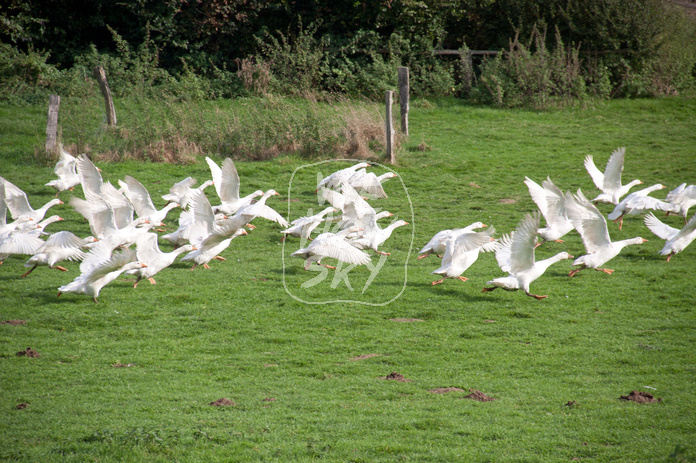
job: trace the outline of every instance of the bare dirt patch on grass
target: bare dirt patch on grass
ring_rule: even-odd
[[[619,399],[627,401],[632,401],[640,404],[644,404],[649,403],[658,402],[662,401],[662,398],[655,399],[653,395],[647,392],[639,391],[634,390],[629,394],[625,396],[620,396]]]
[[[393,318],[395,319],[390,319],[390,321],[406,323],[417,322],[424,322],[424,320],[415,318]]]
[[[19,325],[27,324],[25,320],[8,320],[6,321],[0,321],[0,324]]]
[[[489,402],[497,399],[493,397],[491,397],[482,392],[478,390],[473,389],[469,389],[470,394],[467,395],[462,398],[475,400],[481,402]]]
[[[413,380],[405,378],[404,376],[397,372],[392,372],[388,375],[383,377],[378,377],[378,379],[385,380],[392,380],[402,382],[410,382]]]
[[[209,403],[209,405],[214,406],[236,406],[236,403],[227,398],[221,398],[213,402]]]
[[[24,351],[20,351],[16,353],[17,356],[24,357],[39,358],[42,356],[38,352],[29,347]]]

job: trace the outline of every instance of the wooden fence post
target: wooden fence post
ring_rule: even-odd
[[[99,83],[102,93],[104,97],[107,119],[107,126],[115,126],[117,123],[116,115],[114,106],[107,80],[105,71],[102,66],[97,66],[94,70],[94,74]]]
[[[386,152],[387,158],[391,164],[395,164],[396,160],[394,150],[394,132],[392,111],[393,99],[394,91],[387,91],[385,100],[386,104]]]
[[[409,82],[409,68],[402,66],[398,68],[399,95],[401,126],[401,131],[405,136],[409,136],[408,119],[410,91]]]
[[[58,129],[58,120],[60,100],[60,96],[56,95],[50,95],[49,99],[48,116],[46,134],[46,143],[45,148],[47,152],[53,153],[57,153],[58,149],[57,135]]]

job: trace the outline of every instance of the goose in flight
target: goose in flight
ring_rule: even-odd
[[[441,267],[430,273],[437,275],[442,275],[444,278],[431,282],[433,286],[441,283],[447,278],[455,278],[464,282],[468,279],[460,275],[477,261],[480,252],[495,251],[495,241],[492,237],[496,230],[492,227],[487,230],[480,232],[469,231],[455,237],[451,236],[447,239],[445,249],[444,256],[442,260]]]
[[[677,214],[682,216],[686,226],[688,210],[693,206],[696,205],[696,185],[688,185],[683,183],[666,195],[665,201],[679,207]],[[667,211],[668,216],[672,211]]]
[[[54,171],[58,178],[50,181],[44,185],[57,189],[56,196],[61,192],[67,190],[72,190],[82,181],[77,171],[77,159],[60,146],[60,157],[54,169]]]
[[[85,154],[77,155],[76,166],[77,172],[79,176],[85,198],[90,199],[95,196],[100,196],[103,183],[101,172]]]
[[[549,258],[536,262],[534,254],[537,233],[540,223],[540,217],[538,213],[526,215],[512,234],[504,235],[496,244],[496,259],[501,269],[509,273],[508,276],[488,281],[485,285],[493,285],[489,287],[484,287],[482,292],[489,292],[499,288],[509,291],[523,290],[527,296],[533,297],[538,300],[545,299],[548,295],[538,295],[530,293],[530,284],[540,277],[551,265],[565,259],[574,257],[566,252],[561,252]]]
[[[169,193],[162,196],[163,199],[168,202],[174,202],[180,205],[182,209],[186,209],[190,202],[191,195],[196,191],[203,192],[208,186],[213,185],[213,180],[208,180],[203,183],[197,188],[192,188],[196,183],[196,179],[192,177],[188,177],[173,185],[169,190]]]
[[[418,253],[419,254],[418,259],[423,259],[434,253],[437,257],[441,258],[445,252],[447,243],[451,237],[452,238],[456,239],[459,235],[471,232],[478,229],[487,227],[487,225],[481,222],[475,222],[465,228],[443,230],[435,234],[428,242]]]
[[[550,178],[542,182],[541,186],[526,176],[524,182],[527,186],[533,201],[535,202],[546,222],[546,227],[538,229],[538,234],[542,241],[537,244],[537,246],[546,241],[554,241],[560,243],[564,243],[560,238],[564,236],[574,228],[572,223],[567,217],[565,207],[565,197],[562,191],[552,182]]]
[[[213,207],[213,212],[229,215],[233,214],[242,207],[249,204],[256,198],[263,195],[264,191],[258,190],[244,197],[240,197],[240,178],[233,161],[231,158],[226,158],[220,167],[209,157],[204,158],[209,166],[216,191],[222,204]]]
[[[684,250],[696,237],[696,215],[693,216],[681,230],[672,227],[662,222],[651,213],[644,216],[644,221],[647,227],[656,235],[660,238],[666,240],[664,247],[659,252],[662,256],[667,256],[667,263],[676,254]]]
[[[291,256],[300,258],[305,260],[304,268],[308,271],[313,261],[332,270],[336,267],[320,263],[324,257],[332,258],[349,264],[362,265],[372,262],[370,256],[366,253],[358,249],[345,239],[349,233],[355,233],[360,231],[359,226],[351,226],[336,233],[326,232],[319,235],[306,247],[293,252]]]
[[[147,189],[138,180],[128,175],[125,178],[125,182],[119,181],[125,195],[131,203],[137,216],[146,218],[153,226],[160,227],[165,227],[163,221],[172,209],[180,205],[175,202],[169,202],[163,208],[158,210],[155,206]]]
[[[56,264],[64,260],[75,261],[79,261],[83,259],[86,254],[83,249],[92,243],[98,242],[95,238],[91,236],[83,239],[68,231],[60,231],[49,236],[45,242],[39,247],[37,251],[24,265],[30,269],[20,276],[24,278],[39,266],[47,266],[51,269],[57,269],[64,272],[68,270]]]
[[[607,217],[609,219],[619,223],[619,229],[622,230],[623,218],[626,215],[635,215],[646,212],[648,210],[659,210],[671,212],[679,212],[679,206],[648,196],[651,192],[666,188],[663,184],[656,184],[632,193],[625,197],[614,209]]]
[[[195,251],[198,249],[193,245],[187,244],[176,249],[170,252],[162,252],[158,245],[158,235],[154,233],[145,233],[139,237],[136,246],[136,259],[147,266],[126,271],[126,274],[135,275],[136,279],[133,286],[134,289],[142,279],[146,279],[153,285],[157,284],[153,277],[162,270],[170,266],[181,253]]]
[[[31,207],[25,192],[4,178],[0,177],[0,188],[4,188],[4,196],[7,209],[9,209],[12,219],[16,220],[32,220],[38,223],[42,220],[49,209],[53,206],[64,203],[60,199],[55,198],[45,204],[36,210]]]
[[[112,253],[112,249],[98,242],[83,259],[80,265],[81,274],[71,282],[58,288],[58,297],[67,292],[92,296],[94,302],[97,303],[97,298],[102,288],[116,279],[120,274],[129,270],[145,267],[146,265],[136,260],[136,255],[134,250],[126,250],[116,253]]]
[[[592,155],[585,156],[584,165],[591,177],[596,187],[603,192],[592,201],[617,205],[622,197],[633,187],[644,182],[638,180],[634,180],[625,185],[621,185],[621,177],[624,164],[625,152],[625,148],[621,147],[613,152],[608,161],[604,173],[599,170],[594,163]]]
[[[354,165],[337,171],[319,181],[315,193],[322,187],[332,188],[335,189],[340,188],[343,184],[347,183],[351,176],[360,169],[366,168],[370,166],[370,164],[366,162],[361,162]]]
[[[388,197],[382,185],[385,181],[391,178],[397,177],[397,173],[389,172],[378,176],[374,173],[370,172],[369,173],[363,168],[356,171],[353,175],[349,177],[347,183],[351,185],[356,191],[367,195],[371,198],[386,198]]]
[[[306,240],[310,239],[311,234],[314,229],[325,220],[330,220],[325,217],[326,215],[338,211],[333,207],[327,207],[318,213],[310,216],[301,217],[292,221],[286,230],[281,231],[284,235],[282,239],[283,241],[288,236],[294,236]]]
[[[630,245],[641,244],[648,241],[640,237],[618,241],[611,241],[605,219],[601,212],[585,197],[580,189],[576,195],[566,193],[568,217],[573,223],[575,228],[580,234],[587,253],[574,261],[572,265],[581,266],[570,271],[569,276],[572,277],[585,268],[591,268],[611,275],[615,270],[600,267],[620,253],[623,248]]]
[[[272,196],[277,196],[281,195],[272,189],[268,189],[261,197],[258,201],[252,204],[247,204],[236,211],[235,216],[243,216],[250,217],[247,221],[247,223],[257,216],[280,224],[283,228],[288,228],[290,224],[275,210],[265,204],[268,198]]]

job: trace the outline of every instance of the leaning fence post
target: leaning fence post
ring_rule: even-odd
[[[107,80],[105,71],[102,66],[97,66],[94,70],[94,74],[98,81],[100,86],[101,91],[104,97],[106,110],[107,120],[107,126],[115,126],[117,123],[116,115],[114,106]]]
[[[395,164],[396,160],[394,150],[394,132],[392,111],[393,91],[386,91],[386,96],[385,100],[386,104],[386,152],[387,158],[391,164]]]
[[[59,107],[60,103],[60,96],[56,95],[50,95],[49,99],[48,116],[46,132],[46,143],[45,148],[47,152],[56,153],[58,145],[57,140]]]
[[[398,68],[399,95],[401,126],[401,132],[408,137],[409,132],[408,123],[409,101],[410,96],[409,79],[409,68],[402,66]]]

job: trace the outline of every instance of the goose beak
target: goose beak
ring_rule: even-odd
[[[648,241],[647,239],[642,239],[642,243],[644,243]]]
[[[485,224],[482,224],[482,228],[485,228],[489,226]]]

